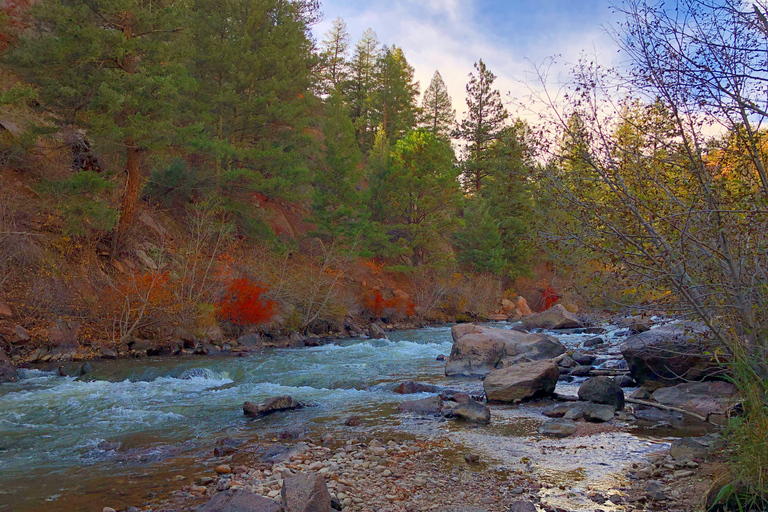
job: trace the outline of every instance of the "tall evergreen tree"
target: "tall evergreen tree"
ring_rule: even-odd
[[[422,120],[421,125],[435,134],[441,136],[448,138],[450,135],[456,121],[456,112],[452,105],[452,100],[448,92],[447,88],[439,71],[435,71],[430,83],[424,94],[422,102]]]
[[[379,41],[375,32],[369,28],[364,33],[361,39],[356,45],[355,50],[350,66],[350,78],[348,87],[346,87],[348,104],[350,105],[351,117],[355,126],[356,135],[361,148],[365,151],[369,150],[373,144],[375,122],[373,118],[372,102],[376,83],[376,66],[381,50]]]
[[[216,166],[220,184],[228,188],[228,195],[234,199],[248,197],[252,192],[291,199],[305,199],[310,189],[309,153],[315,142],[308,132],[318,102],[312,92],[316,59],[312,52],[313,48],[301,3],[270,0],[255,2],[248,0],[194,0],[195,20],[191,28],[195,47],[192,70],[200,85],[198,99],[210,112],[209,132],[213,140],[211,147],[216,156]]]
[[[458,173],[452,147],[448,141],[422,129],[409,133],[394,146],[391,155],[391,160],[372,183],[372,192],[378,199],[378,220],[380,232],[386,237],[377,252],[382,255],[399,259],[403,264],[417,267],[422,265],[443,266],[453,255],[445,249],[448,235],[457,225],[456,211],[461,201],[461,191],[456,178]]]
[[[376,90],[374,98],[375,121],[382,127],[390,141],[394,143],[415,127],[419,111],[417,103],[417,99],[419,92],[419,84],[414,79],[415,70],[407,61],[401,47],[385,47],[377,63],[376,72]]]
[[[330,94],[332,89],[338,89],[345,83],[348,78],[349,72],[349,62],[348,64],[350,38],[346,24],[341,17],[337,17],[332,23],[331,29],[326,33],[322,42],[321,63],[321,89],[325,94]]]
[[[360,154],[355,137],[354,126],[347,113],[347,108],[338,90],[333,90],[325,105],[325,115],[323,121],[324,158],[315,175],[313,204],[314,221],[317,226],[317,234],[322,237],[343,243],[350,241],[363,230],[367,214],[362,191],[358,188],[363,178]]]
[[[483,184],[483,179],[488,175],[487,150],[492,142],[499,139],[509,114],[504,107],[498,90],[492,87],[496,77],[486,66],[481,59],[475,66],[477,75],[470,73],[470,80],[466,87],[467,95],[466,99],[468,110],[465,118],[454,132],[453,136],[462,140],[466,143],[464,150],[464,163],[463,177],[466,185],[479,192]]]
[[[194,88],[194,82],[189,79],[185,64],[190,45],[184,30],[189,24],[188,4],[184,2],[165,2],[154,6],[142,0],[95,0],[87,2],[72,2],[64,0],[39,0],[27,11],[35,28],[22,37],[10,59],[25,78],[39,89],[42,109],[53,113],[61,126],[76,126],[86,130],[90,139],[102,150],[121,150],[127,177],[117,231],[118,240],[133,222],[142,181],[142,155],[152,149],[179,143],[180,132],[188,106],[185,98]]]

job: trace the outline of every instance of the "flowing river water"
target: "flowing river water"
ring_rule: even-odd
[[[410,379],[471,391],[482,389],[479,380],[446,379],[437,355],[450,353],[452,343],[449,326],[390,333],[389,340],[349,340],[314,348],[268,350],[243,357],[175,357],[93,362],[93,371],[85,381],[36,370],[23,370],[19,383],[0,385],[0,511],[101,511],[102,507],[140,506],[150,498],[182,486],[172,478],[179,473],[193,475],[214,464],[213,447],[216,440],[225,437],[247,440],[272,437],[287,429],[300,428],[316,436],[325,433],[365,437],[395,435],[423,436],[448,435],[452,440],[485,454],[498,468],[522,466],[549,481],[572,490],[564,501],[554,492],[550,499],[572,505],[586,486],[617,486],[617,474],[623,466],[665,446],[669,439],[623,432],[557,441],[539,439],[535,432],[544,419],[540,404],[494,408],[492,425],[473,429],[463,424],[406,418],[396,412],[397,403],[430,395],[395,395],[386,384]],[[311,407],[255,420],[245,418],[242,412],[242,403],[288,393]],[[565,345],[576,348],[588,335],[558,336]],[[344,419],[354,414],[364,419],[361,427],[344,427]],[[578,383],[559,385],[558,392],[575,394]]]

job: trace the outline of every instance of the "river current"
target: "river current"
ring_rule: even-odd
[[[388,432],[435,435],[436,424],[405,420],[395,412],[399,402],[429,395],[395,395],[386,384],[409,379],[473,391],[482,389],[479,380],[446,379],[438,354],[449,355],[452,343],[449,326],[391,333],[388,340],[347,340],[316,348],[270,350],[241,357],[200,357],[154,358],[93,362],[93,372],[83,380],[35,370],[23,370],[19,383],[0,385],[0,510],[27,511],[101,510],[103,506],[141,505],[156,494],[181,487],[172,477],[181,472],[189,473],[213,464],[213,445],[222,436],[246,440],[274,438],[287,429],[300,429],[318,435],[328,432],[367,436]],[[535,426],[543,420],[535,406],[523,413],[503,409],[495,413],[493,426],[464,433],[451,426],[459,441],[474,445],[479,450],[489,443],[499,452],[496,440],[502,437],[517,440],[508,446],[514,459],[526,453],[524,439],[535,434]],[[252,421],[243,415],[241,404],[288,393],[309,407]],[[610,441],[619,444],[613,469],[631,449],[638,455],[659,448],[658,441],[623,434],[626,438]],[[588,335],[557,336],[568,346],[577,347]],[[344,419],[355,413],[364,420],[361,428],[344,427]],[[558,392],[575,393],[577,384],[559,386]],[[605,454],[599,455],[601,467],[605,466]],[[586,461],[578,460],[581,469]]]

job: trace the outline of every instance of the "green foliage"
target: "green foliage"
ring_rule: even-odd
[[[452,105],[452,101],[445,84],[439,71],[435,71],[430,83],[424,94],[421,107],[422,115],[421,125],[435,134],[444,137],[449,137],[456,121],[456,113]]]
[[[360,189],[363,173],[360,154],[356,141],[353,123],[347,114],[347,108],[339,92],[334,90],[326,103],[326,111],[323,124],[324,144],[325,148],[323,161],[315,172],[313,204],[314,221],[317,226],[317,234],[324,238],[349,243],[359,235],[365,226],[367,215],[366,200]]]
[[[504,242],[498,221],[491,215],[487,201],[480,197],[475,197],[467,201],[464,213],[464,227],[455,233],[455,242],[458,252],[458,258],[459,262],[480,272],[487,272],[502,276],[508,268],[508,262],[505,256]]]
[[[374,213],[380,236],[376,252],[384,256],[399,258],[402,263],[416,267],[424,265],[445,266],[453,256],[448,244],[448,237],[458,224],[455,214],[461,200],[454,154],[449,142],[425,130],[417,130],[408,134],[393,147],[388,162],[384,155],[379,158],[378,171],[372,178],[372,189]],[[382,136],[380,146],[384,148],[387,140]]]
[[[373,119],[373,111],[374,93],[376,85],[376,67],[381,51],[380,44],[375,32],[369,28],[364,33],[360,41],[356,44],[354,53],[350,66],[351,70],[349,82],[345,85],[344,89],[350,108],[351,117],[355,126],[356,134],[361,151],[366,152],[372,147],[374,139],[374,128],[376,124]]]
[[[230,196],[245,200],[250,192],[293,200],[306,199],[311,175],[308,162],[315,145],[309,132],[312,112],[317,103],[312,91],[317,60],[312,53],[313,43],[309,36],[303,3],[274,0],[255,2],[248,0],[196,0],[192,3],[193,15],[190,31],[193,43],[192,75],[200,85],[196,98],[208,113],[206,120],[206,134],[213,140],[209,148],[217,180]]]
[[[388,139],[394,143],[404,136],[406,132],[415,127],[419,114],[417,99],[419,91],[419,83],[414,81],[415,70],[407,61],[401,47],[385,47],[376,65],[376,84],[373,98],[374,120],[386,134]]]
[[[57,181],[45,180],[41,185],[41,192],[55,200],[56,207],[63,220],[64,233],[69,236],[86,236],[99,237],[104,235],[116,226],[118,219],[118,213],[109,203],[109,193],[114,190],[114,184],[95,172],[76,172],[70,179]]]
[[[465,141],[463,179],[466,186],[480,192],[484,179],[488,175],[487,161],[488,154],[487,150],[492,142],[498,140],[502,133],[507,119],[509,115],[502,103],[499,91],[492,88],[496,77],[486,66],[481,59],[475,66],[477,75],[470,73],[470,80],[466,87],[467,95],[466,99],[468,110],[465,117],[454,132],[452,136]]]
[[[181,208],[185,205],[191,203],[193,199],[206,185],[206,180],[198,170],[191,167],[182,159],[175,159],[169,165],[165,165],[152,172],[142,192],[145,198],[155,200],[167,207]]]

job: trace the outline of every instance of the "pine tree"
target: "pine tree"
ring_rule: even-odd
[[[321,76],[321,89],[325,94],[330,94],[332,89],[338,89],[348,80],[349,70],[348,58],[349,42],[349,35],[346,24],[341,17],[337,17],[332,24],[332,28],[326,33],[322,42],[322,46],[321,59],[322,63]]]
[[[356,45],[354,54],[350,65],[351,73],[349,84],[345,89],[347,93],[347,101],[350,106],[351,116],[354,124],[359,145],[364,152],[372,147],[374,135],[373,130],[376,125],[373,119],[372,110],[373,95],[376,83],[375,69],[381,51],[379,42],[375,32],[369,28],[364,33],[361,39]]]
[[[372,193],[378,200],[379,210],[378,214],[379,232],[385,236],[384,243],[377,248],[380,255],[399,259],[403,264],[416,267],[425,265],[436,267],[444,266],[453,256],[450,251],[446,252],[447,235],[455,229],[458,223],[455,213],[461,201],[461,193],[457,179],[457,171],[453,150],[449,142],[421,128],[408,134],[395,145],[391,153],[391,162],[372,183]]]
[[[435,134],[444,137],[449,138],[456,120],[456,113],[452,106],[452,101],[442,77],[438,70],[435,72],[429,86],[425,91],[422,102],[422,120],[421,125]]]
[[[40,92],[41,108],[54,113],[60,126],[76,126],[87,130],[89,139],[102,149],[122,148],[127,177],[116,237],[118,241],[133,223],[142,180],[142,155],[155,148],[179,142],[188,107],[187,96],[195,87],[184,66],[190,46],[184,28],[188,26],[188,4],[184,2],[169,2],[152,9],[151,4],[141,0],[96,0],[89,2],[71,2],[63,0],[39,0],[27,11],[36,30],[27,32],[13,52],[10,60]]]
[[[393,46],[384,49],[377,63],[376,72],[376,91],[374,97],[374,120],[381,125],[390,141],[394,143],[415,127],[419,110],[417,104],[417,99],[419,91],[419,83],[414,81],[415,70],[407,61],[401,48]]]
[[[478,75],[470,74],[470,80],[466,87],[468,111],[466,117],[452,135],[466,142],[463,175],[466,185],[479,192],[488,173],[487,158],[487,150],[492,142],[499,138],[509,115],[502,103],[499,91],[491,87],[497,77],[485,67],[485,63],[481,60],[474,65]]]
[[[363,230],[367,216],[365,196],[358,188],[363,178],[360,153],[355,138],[354,126],[347,113],[347,108],[338,90],[333,90],[325,105],[325,115],[323,121],[324,158],[315,175],[313,204],[314,216],[318,236],[343,243],[347,243],[354,239]]]
[[[234,200],[243,200],[254,192],[271,197],[280,197],[291,200],[306,199],[310,191],[311,171],[309,167],[309,155],[315,144],[308,132],[318,101],[312,92],[316,62],[305,19],[308,14],[300,10],[301,4],[279,0],[254,1],[248,0],[194,0],[195,19],[191,29],[195,46],[191,71],[200,84],[198,100],[210,114],[207,125],[209,137],[213,140],[206,146],[215,156],[215,166],[219,184],[227,189],[227,195]]]

